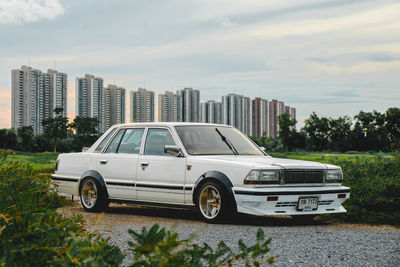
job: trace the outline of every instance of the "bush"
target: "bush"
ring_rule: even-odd
[[[66,217],[56,212],[56,208],[66,204],[67,200],[57,194],[55,187],[51,185],[51,180],[49,176],[40,175],[31,165],[18,162],[10,162],[5,160],[6,152],[2,150],[2,158],[0,162],[0,266],[41,266],[45,265],[56,266],[90,266],[95,265],[102,266],[111,265],[116,266],[120,264],[124,258],[118,248],[109,244],[107,239],[103,239],[99,236],[88,233],[84,230],[82,216],[77,216]]]
[[[351,187],[351,192],[350,199],[345,202],[343,206],[347,209],[348,213],[324,216],[328,218],[345,222],[359,223],[386,224],[400,225],[400,153],[393,156],[385,156],[379,155],[371,156],[367,155],[359,156],[327,156],[314,154],[274,153],[274,156],[298,159],[302,159],[316,161],[340,166],[342,168],[344,180],[343,185]]]
[[[246,266],[250,266],[252,262],[253,266],[260,266],[260,262],[270,250],[268,246],[272,239],[265,240],[264,233],[261,229],[258,230],[255,244],[251,246],[246,246],[241,239],[238,241],[239,253],[234,253],[222,240],[217,246],[215,250],[206,243],[200,245],[192,243],[194,236],[187,239],[178,240],[178,234],[162,228],[160,229],[158,223],[151,227],[149,231],[145,228],[139,233],[129,229],[129,233],[135,242],[128,242],[130,250],[133,254],[134,262],[130,265],[131,267],[142,266],[201,266],[231,266],[236,261],[240,261],[244,262]],[[266,262],[272,264],[277,256],[267,258]]]

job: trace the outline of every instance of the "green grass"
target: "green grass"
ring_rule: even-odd
[[[29,163],[33,168],[36,171],[44,172],[48,172],[50,173],[54,172],[55,164],[57,157],[59,153],[50,152],[40,153],[34,153],[16,152],[16,154],[12,155],[8,155],[7,159],[11,161],[16,161]]]

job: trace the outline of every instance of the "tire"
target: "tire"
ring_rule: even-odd
[[[100,212],[105,210],[108,208],[109,202],[105,190],[99,183],[97,180],[91,177],[88,177],[83,180],[80,185],[79,189],[80,199],[83,207],[86,211],[93,212]]]
[[[296,222],[301,223],[311,223],[315,220],[313,219],[318,215],[293,215],[291,216]]]
[[[229,193],[224,186],[217,182],[211,181],[206,181],[200,188],[197,195],[196,199],[196,203],[198,210],[204,221],[209,223],[213,223],[222,222],[234,214],[234,211],[232,198]]]

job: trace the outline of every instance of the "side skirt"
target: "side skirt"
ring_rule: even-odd
[[[141,206],[155,208],[166,208],[184,210],[193,210],[195,209],[195,205],[187,205],[181,204],[167,203],[151,202],[143,201],[129,200],[113,199],[109,199],[110,202],[120,204],[125,204],[137,206]]]

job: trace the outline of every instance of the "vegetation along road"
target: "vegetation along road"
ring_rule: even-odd
[[[278,255],[273,266],[380,266],[400,266],[400,229],[392,226],[375,226],[329,223],[318,219],[311,224],[303,224],[296,223],[289,217],[275,217],[263,218],[248,216],[238,216],[231,223],[218,225],[208,224],[202,222],[196,213],[188,211],[131,207],[123,205],[112,205],[110,211],[102,214],[86,213],[78,202],[72,207],[63,207],[58,210],[67,215],[74,213],[79,213],[83,215],[89,229],[107,237],[111,237],[111,243],[118,245],[124,251],[128,251],[127,242],[130,238],[127,230],[132,229],[139,232],[143,226],[149,227],[155,223],[168,228],[174,228],[183,239],[193,233],[197,234],[195,241],[199,243],[205,242],[216,245],[221,239],[230,247],[237,248],[237,240],[241,239],[248,244],[254,242],[256,232],[259,227],[263,230],[267,238],[272,238],[270,245],[271,251],[267,254],[271,256]],[[132,261],[127,257],[124,262]]]

